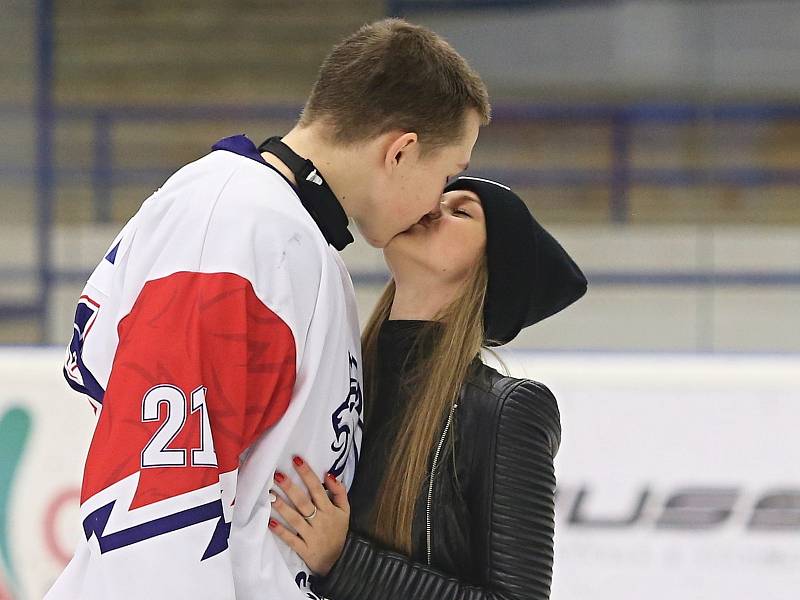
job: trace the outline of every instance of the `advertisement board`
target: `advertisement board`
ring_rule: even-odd
[[[533,378],[547,384],[559,400],[563,433],[556,464],[558,483],[553,600],[691,600],[796,600],[800,590],[800,356],[575,354],[509,352],[501,355],[513,375]],[[68,560],[81,532],[77,509],[82,467],[95,419],[90,403],[68,388],[61,375],[62,349],[4,348],[0,350],[0,375],[4,383],[0,396],[0,600],[40,599]]]
[[[781,356],[588,354],[566,356],[513,354],[505,359],[514,374],[541,380],[553,390],[559,401],[563,434],[556,462],[558,485],[555,562],[553,600],[757,600],[789,600],[800,596],[800,357]]]

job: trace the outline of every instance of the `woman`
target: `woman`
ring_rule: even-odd
[[[555,481],[553,462],[561,438],[557,401],[546,387],[536,382],[504,376],[480,362],[480,348],[501,345],[513,339],[521,329],[560,311],[586,293],[585,277],[559,244],[534,220],[519,197],[500,183],[462,176],[446,187],[439,217],[429,216],[392,240],[384,252],[392,277],[362,336],[365,372],[366,421],[358,471],[349,493],[329,475],[323,485],[299,456],[293,461],[304,486],[277,472],[276,481],[286,498],[275,491],[273,507],[287,525],[270,518],[269,528],[301,556],[314,573],[313,592],[333,600],[390,599],[492,599],[548,598],[552,573]]]

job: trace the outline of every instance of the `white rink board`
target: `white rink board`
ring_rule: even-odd
[[[0,539],[0,546],[7,545],[10,561],[0,554],[0,599],[27,600],[41,599],[74,550],[80,530],[78,515],[78,500],[84,461],[95,419],[93,411],[87,400],[69,388],[61,373],[64,351],[52,349],[0,348],[0,378],[3,382],[0,401],[0,463],[7,467],[16,464],[12,477],[0,482],[0,489],[9,490],[6,506],[0,506],[0,519],[4,514],[7,521],[6,539]],[[13,436],[10,425],[13,420],[18,433],[20,422],[29,425],[27,436]],[[20,448],[22,452],[19,462],[13,459]]]
[[[796,600],[800,592],[800,356],[711,356],[656,354],[536,354],[512,352],[502,354],[514,375],[531,377],[548,385],[558,397],[562,415],[563,438],[556,465],[559,485],[553,600]],[[0,562],[0,599],[28,600],[40,598],[60,571],[79,534],[77,499],[83,462],[95,418],[88,403],[68,388],[61,375],[62,349],[0,348],[0,477]],[[29,427],[28,436],[14,435],[9,426]]]
[[[512,373],[546,382],[560,402],[563,436],[556,464],[559,489],[553,600],[797,600],[800,592],[800,356],[610,355],[606,354],[538,355],[514,353],[503,355]]]

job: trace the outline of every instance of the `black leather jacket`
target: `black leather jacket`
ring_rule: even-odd
[[[462,389],[448,426],[443,423],[443,435],[454,435],[453,444],[444,443],[433,471],[433,486],[428,478],[420,493],[412,527],[413,553],[411,557],[387,550],[351,531],[347,538],[342,555],[325,578],[312,578],[311,588],[318,596],[338,600],[495,600],[549,599],[553,554],[555,476],[552,462],[560,443],[560,421],[556,399],[544,385],[533,381],[507,377],[478,362]],[[454,453],[444,449],[454,447]]]

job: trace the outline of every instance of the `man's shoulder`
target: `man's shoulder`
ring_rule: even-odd
[[[215,208],[215,215],[231,215],[241,222],[248,221],[259,230],[272,231],[292,231],[292,237],[300,236],[322,248],[327,245],[322,234],[301,202],[296,191],[283,176],[272,168],[245,157],[225,151],[215,151],[209,156],[222,154],[221,165],[235,165],[235,169],[231,172],[219,194]]]

